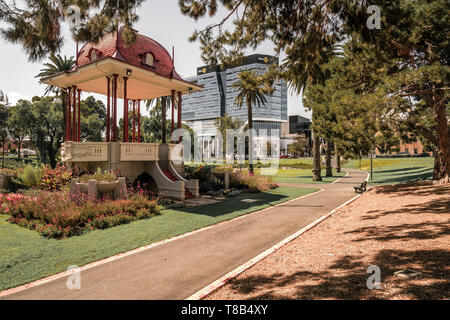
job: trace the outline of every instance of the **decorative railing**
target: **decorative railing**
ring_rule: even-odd
[[[158,161],[158,150],[159,144],[153,143],[120,143],[120,161]]]
[[[66,142],[62,144],[61,154],[62,152],[62,161],[71,162],[95,162],[108,161],[108,143],[96,142]]]

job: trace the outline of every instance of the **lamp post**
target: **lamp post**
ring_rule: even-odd
[[[373,178],[373,149],[372,147],[371,154],[371,168],[370,179],[372,182]]]

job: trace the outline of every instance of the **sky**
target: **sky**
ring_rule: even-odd
[[[178,6],[178,0],[146,0],[138,10],[140,21],[133,26],[140,33],[156,40],[170,52],[173,45],[175,49],[175,68],[182,77],[188,77],[196,74],[197,67],[205,64],[200,57],[201,52],[199,42],[192,43],[188,41],[193,31],[223,19],[227,13],[223,10],[219,10],[218,14],[212,18],[203,18],[196,22],[192,18],[182,15]],[[41,85],[36,77],[46,60],[34,63],[29,62],[27,57],[20,45],[8,43],[0,38],[0,87],[8,96],[11,103],[15,104],[18,99],[30,99],[36,95],[44,95],[45,85]],[[302,115],[310,118],[310,112],[303,107],[300,96],[291,93],[288,88],[288,115]],[[64,36],[66,41],[61,51],[61,55],[76,56],[75,42],[71,38],[67,26],[65,26]],[[270,55],[274,55],[273,44],[267,42],[255,51],[249,51],[245,54],[257,53]],[[98,99],[106,101],[103,96],[93,95]],[[83,98],[87,97],[88,93],[84,93]]]

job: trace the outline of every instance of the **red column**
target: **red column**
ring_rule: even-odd
[[[66,134],[66,141],[70,141],[71,140],[70,136],[71,128],[70,130],[71,119],[70,115],[71,115],[71,87],[67,88],[67,96],[66,115],[66,126],[65,130]]]
[[[172,135],[174,130],[175,118],[174,114],[175,102],[175,90],[172,90],[171,92],[171,96],[172,102],[171,100],[172,107],[171,120],[171,137]]]
[[[72,141],[77,141],[76,134],[76,117],[77,103],[76,99],[77,87],[75,86],[73,86],[73,113],[72,136]]]
[[[135,122],[136,124],[135,116],[135,112],[136,100],[133,100],[133,120],[132,118],[133,124],[133,129],[132,140],[134,144],[136,141],[136,129]]]
[[[112,131],[113,141],[116,142],[117,142],[117,81],[118,75],[116,74],[114,74],[113,89],[113,100],[114,98],[113,105],[114,105],[113,109],[113,126]]]
[[[128,108],[127,89],[127,83],[128,77],[123,77],[124,85],[123,90],[124,110],[123,109],[124,114],[123,118],[124,122],[123,130],[123,142],[128,142]]]
[[[110,105],[110,93],[111,95],[110,86],[111,82],[109,77],[107,77],[107,106],[106,125],[106,142],[110,142],[111,137],[110,134],[111,133],[110,128],[110,112],[111,114]]]
[[[78,89],[78,117],[77,134],[77,142],[81,142],[81,89]]]
[[[140,107],[140,100],[138,100],[138,112],[137,110],[138,114],[138,143],[142,142],[141,141],[141,124]]]
[[[180,129],[181,129],[182,125],[182,115],[181,117],[182,109],[182,93],[180,92],[178,92],[178,119],[177,128]],[[178,141],[179,143],[182,139],[181,134]]]

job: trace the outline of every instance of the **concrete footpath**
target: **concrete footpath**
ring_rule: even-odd
[[[323,191],[223,223],[192,234],[119,259],[86,269],[81,272],[81,290],[69,290],[66,285],[67,276],[2,297],[2,299],[184,299],[206,286],[307,225],[355,196],[353,187],[367,178],[367,173],[358,170],[346,169],[348,175],[332,184],[280,184],[286,186],[323,188]]]

